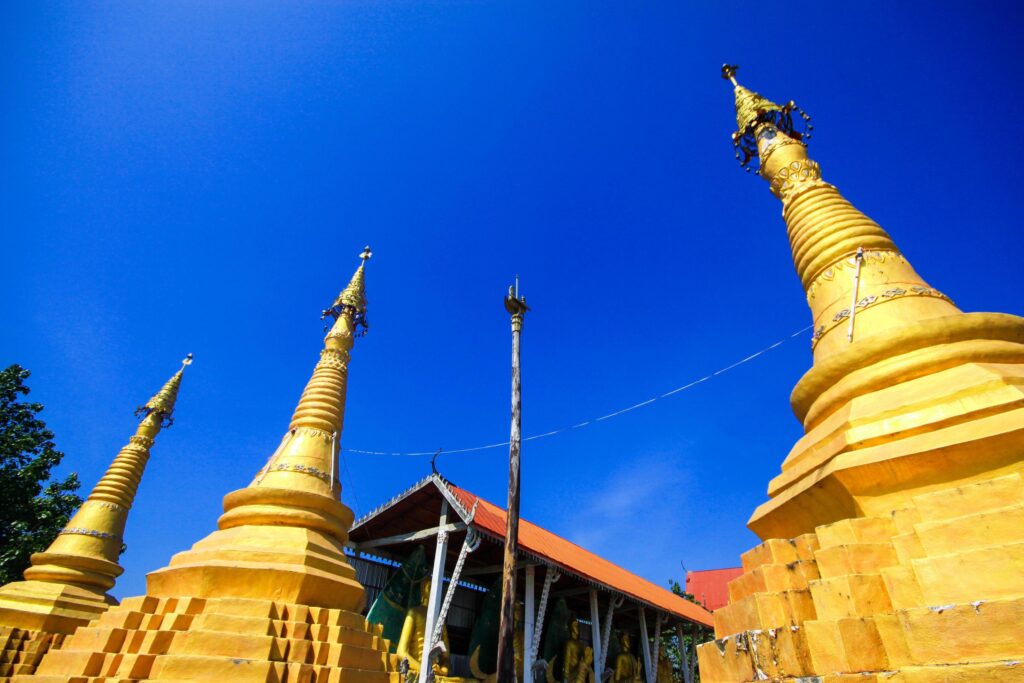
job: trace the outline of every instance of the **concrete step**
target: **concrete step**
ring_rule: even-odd
[[[846,519],[830,524],[817,527],[815,531],[821,548],[867,543],[888,543],[897,532],[896,526],[892,518],[874,517],[863,517]]]
[[[1019,473],[1015,473],[964,486],[948,488],[916,496],[913,499],[923,522],[937,521],[1017,504],[1024,499],[1024,480]]]
[[[877,620],[880,636],[887,652],[901,666],[920,666],[964,664],[1002,660],[1024,660],[1024,629],[1024,598],[971,604],[960,604],[899,610],[890,618]]]
[[[716,637],[722,637],[739,633],[743,631],[759,629],[767,629],[800,624],[805,620],[815,618],[815,612],[810,590],[805,589],[768,593],[757,593],[715,611],[715,625]]]
[[[854,574],[877,574],[882,568],[899,564],[893,545],[889,542],[884,543],[859,543],[824,547],[815,552],[818,570],[823,579]]]
[[[1006,546],[975,549],[938,556],[912,560],[912,565],[926,605],[936,605],[1005,599],[1024,596],[1024,542]]]
[[[1020,499],[1016,504],[977,512],[947,519],[922,523],[915,525],[915,531],[927,555],[939,555],[979,548],[1024,543],[1024,499]]]
[[[728,587],[730,602],[736,602],[754,593],[771,592],[806,589],[809,581],[820,578],[816,564],[813,560],[800,560],[787,564],[767,564],[761,565],[729,582]]]

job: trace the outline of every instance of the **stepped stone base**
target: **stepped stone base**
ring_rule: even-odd
[[[1024,682],[1024,479],[1018,472],[967,485],[943,488],[912,497],[912,505],[883,516],[848,519],[818,527],[813,533],[787,540],[772,538],[743,555],[744,574],[729,583],[731,604],[715,612],[716,640],[698,649],[702,683],[761,681],[927,683]]]
[[[127,599],[66,639],[60,649],[51,651],[39,664],[34,676],[15,675],[12,683],[113,683],[119,681],[176,681],[262,683],[399,683],[393,655],[388,654],[388,642],[381,637],[381,627],[368,624],[357,612],[243,598],[158,598],[146,596]]]
[[[0,626],[0,683],[8,683],[15,674],[30,674],[34,673],[39,662],[48,651],[59,647],[65,637],[64,634],[56,634],[32,630]]]

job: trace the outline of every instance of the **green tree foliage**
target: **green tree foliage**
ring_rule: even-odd
[[[50,481],[51,470],[61,462],[64,454],[55,448],[52,434],[38,415],[44,408],[41,404],[20,400],[30,392],[24,382],[30,375],[29,371],[16,364],[0,371],[0,585],[23,578],[21,573],[28,567],[31,554],[46,549],[83,501],[76,493],[79,487],[77,475],[73,473],[59,481]]]

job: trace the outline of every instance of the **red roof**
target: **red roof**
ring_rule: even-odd
[[[601,584],[656,608],[707,626],[713,626],[713,616],[698,605],[682,598],[536,525],[521,519],[519,529],[519,546],[523,551],[540,557],[595,583]],[[469,492],[449,483],[448,487],[466,510],[472,510],[474,503],[478,503],[471,525],[499,538],[505,538],[507,511]]]
[[[687,572],[686,583],[686,592],[692,594],[696,600],[712,611],[716,610],[728,604],[729,598],[727,585],[731,580],[740,576],[743,572],[742,567],[694,571]]]

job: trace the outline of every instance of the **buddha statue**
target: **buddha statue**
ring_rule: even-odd
[[[565,683],[573,683],[576,681],[579,669],[582,661],[584,650],[584,644],[580,637],[580,628],[578,620],[574,617],[569,621],[569,637],[565,642],[562,649],[562,680]]]
[[[631,642],[629,634],[624,632],[620,638],[620,650],[616,659],[613,677],[613,683],[635,683],[638,672],[638,663],[631,651]]]
[[[572,680],[567,679],[567,683],[595,683],[594,666],[594,652],[591,647],[586,646],[583,651],[582,658],[577,669],[576,677]]]
[[[428,639],[426,632],[427,608],[430,593],[431,581],[428,577],[421,583],[419,604],[411,607],[407,610],[396,652],[399,659],[404,659],[408,662],[409,670],[417,673],[421,670],[422,660],[427,654],[424,649]],[[437,657],[432,666],[433,672],[437,675],[445,677],[448,673],[448,657],[449,647],[447,629],[442,627],[442,640],[444,644],[444,649]]]
[[[657,683],[674,683],[673,670],[672,664],[666,652],[663,649],[660,653],[657,667],[656,680]]]

